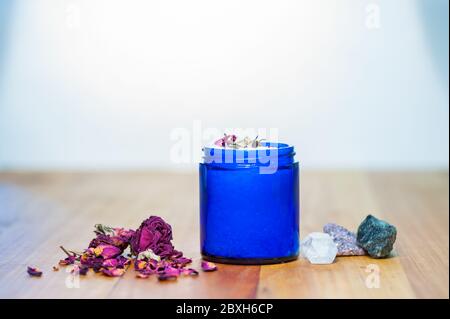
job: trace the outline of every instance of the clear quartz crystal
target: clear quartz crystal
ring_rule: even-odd
[[[336,245],[330,235],[323,233],[317,232],[313,232],[308,235],[301,243],[300,249],[301,255],[309,260],[313,264],[329,264],[333,263],[337,253],[337,249]]]

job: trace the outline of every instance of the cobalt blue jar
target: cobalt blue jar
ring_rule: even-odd
[[[267,264],[291,261],[298,257],[299,249],[299,164],[294,159],[295,152],[293,146],[281,143],[263,143],[261,148],[251,149],[238,149],[215,147],[205,147],[203,161],[199,166],[200,198],[201,250],[204,259],[221,263],[244,264]]]

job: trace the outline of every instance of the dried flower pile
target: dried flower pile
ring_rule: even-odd
[[[240,140],[238,140],[237,136],[233,134],[230,135],[224,134],[224,137],[221,138],[214,142],[214,146],[215,145],[220,147],[236,149],[249,148],[255,148],[263,146],[262,143],[265,139],[258,139],[258,135],[253,139],[246,137]]]
[[[95,232],[96,236],[89,244],[88,248],[81,253],[67,250],[63,247],[60,248],[66,253],[67,257],[58,263],[62,266],[73,265],[72,271],[85,276],[90,269],[97,273],[112,277],[122,276],[132,263],[138,278],[147,278],[152,275],[157,275],[159,280],[175,280],[181,275],[197,276],[199,272],[186,266],[192,262],[191,258],[184,257],[182,252],[175,249],[172,243],[172,227],[161,218],[156,216],[151,216],[143,222],[137,230],[111,227],[99,224],[95,225]],[[202,270],[207,271],[213,271],[217,269],[215,264],[207,262],[202,262]],[[28,267],[27,272],[32,276],[41,276],[43,272],[36,268]],[[58,266],[53,268],[54,272],[59,270]]]

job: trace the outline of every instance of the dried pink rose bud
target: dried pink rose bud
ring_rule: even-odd
[[[162,218],[156,216],[152,216],[144,221],[136,232],[131,240],[131,247],[133,254],[137,255],[141,252],[151,249],[156,254],[162,258],[170,256],[174,251],[174,247],[171,243],[172,237],[172,230],[170,225],[165,222]]]

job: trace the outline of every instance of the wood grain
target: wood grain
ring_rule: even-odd
[[[57,272],[50,270],[63,255],[58,246],[63,245],[74,250],[84,248],[92,237],[93,224],[100,223],[136,228],[142,220],[151,214],[160,215],[173,225],[175,246],[194,259],[193,266],[200,268],[197,174],[179,174],[159,172],[0,172],[0,297],[5,298],[449,298],[449,201],[448,172],[382,172],[312,171],[301,173],[301,237],[312,231],[319,231],[326,222],[336,222],[354,230],[369,212],[398,226],[398,236],[393,257],[380,260],[363,257],[340,257],[331,265],[312,265],[304,259],[285,264],[262,266],[245,266],[219,265],[219,272],[202,273],[196,278],[181,278],[176,282],[158,282],[155,277],[144,280],[136,278],[133,271],[129,271],[121,278],[107,278],[91,272],[76,283],[63,267]],[[26,273],[26,265],[35,265],[44,270],[43,278],[30,278]],[[379,272],[379,288],[368,288],[366,283],[374,268]]]

